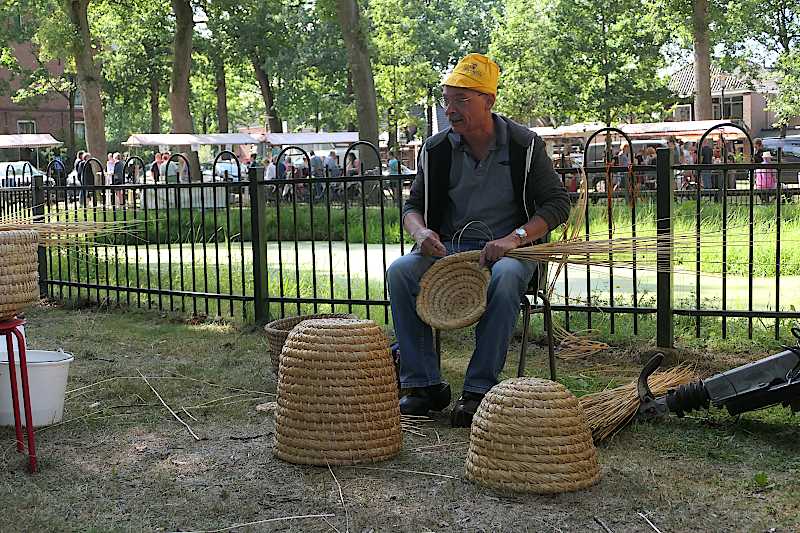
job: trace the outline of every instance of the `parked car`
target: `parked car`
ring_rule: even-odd
[[[416,171],[411,169],[406,166],[402,164],[400,166],[400,174],[405,176],[406,175],[416,175]],[[382,173],[383,176],[388,176],[390,175],[389,171],[388,166],[385,166]]]
[[[26,161],[15,161],[13,162],[0,162],[0,187],[27,187],[32,185],[35,176],[42,176],[45,185],[52,186],[56,185],[54,179],[45,177],[45,173],[32,165]]]
[[[212,170],[212,163],[206,163],[201,165],[203,178],[203,182],[219,181],[223,181],[227,174],[227,178],[232,181],[240,181],[247,177],[248,167],[246,164],[241,164],[237,167],[236,161],[219,160],[216,165]]]

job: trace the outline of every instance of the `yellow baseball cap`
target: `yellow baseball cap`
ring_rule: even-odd
[[[443,85],[471,89],[482,93],[496,95],[499,75],[499,68],[497,64],[486,56],[478,53],[472,53],[462,58],[450,74],[446,76]]]

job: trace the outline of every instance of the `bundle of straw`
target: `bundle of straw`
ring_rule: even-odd
[[[125,231],[130,222],[122,221],[59,220],[54,217],[34,216],[20,212],[0,217],[0,232],[19,231],[34,231],[39,235],[38,242],[44,246],[62,244],[66,242],[85,239],[87,236]]]
[[[580,403],[588,419],[594,442],[597,443],[615,434],[630,422],[636,414],[640,404],[637,392],[637,381],[612,389],[605,390],[579,398]],[[657,397],[665,394],[669,390],[698,379],[693,370],[684,364],[665,371],[655,373],[650,376],[648,383],[653,394]]]
[[[556,355],[559,359],[566,360],[572,360],[583,359],[608,349],[609,345],[604,342],[592,340],[589,335],[594,330],[588,330],[577,332],[570,332],[559,325],[554,323],[554,336],[559,342],[559,350]]]

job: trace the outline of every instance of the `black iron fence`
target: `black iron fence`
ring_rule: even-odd
[[[119,185],[50,185],[37,178],[34,188],[0,189],[0,214],[34,206],[51,219],[128,222],[96,237],[43,249],[40,268],[43,289],[48,296],[63,300],[81,300],[260,322],[280,316],[323,311],[348,311],[386,323],[391,322],[384,273],[391,261],[408,251],[412,242],[402,227],[400,213],[413,176],[373,175],[264,179],[259,175],[218,176],[148,179],[143,161],[125,167],[129,180]],[[656,336],[661,346],[671,342],[675,331],[699,337],[710,334],[751,336],[767,329],[778,339],[787,329],[782,322],[800,319],[792,294],[800,289],[800,254],[794,253],[794,234],[800,227],[800,187],[779,180],[769,189],[760,180],[762,170],[798,174],[800,165],[778,161],[768,164],[672,165],[668,151],[661,149],[657,164],[559,169],[564,179],[602,180],[605,191],[590,193],[583,234],[586,239],[668,232],[681,239],[694,239],[697,245],[693,253],[683,251],[659,260],[673,262],[671,272],[655,272],[632,264],[615,265],[613,256],[605,267],[572,266],[564,269],[556,283],[553,303],[567,329],[606,328],[613,334]],[[710,175],[715,178],[704,189],[702,179]]]

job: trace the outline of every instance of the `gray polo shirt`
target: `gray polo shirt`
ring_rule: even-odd
[[[452,147],[452,162],[449,179],[448,205],[441,231],[443,240],[454,238],[465,227],[461,240],[490,240],[504,237],[518,227],[519,220],[525,217],[515,197],[511,176],[507,124],[495,115],[495,139],[486,158],[480,162],[474,159],[463,142],[460,135],[451,131],[448,135]]]

